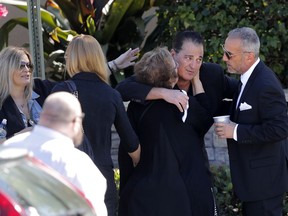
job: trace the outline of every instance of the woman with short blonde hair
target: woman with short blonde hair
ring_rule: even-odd
[[[108,216],[116,216],[117,202],[117,193],[114,178],[113,164],[111,156],[111,127],[114,125],[122,141],[126,144],[125,149],[136,165],[138,163],[140,155],[140,148],[139,141],[128,119],[122,99],[119,93],[108,84],[108,69],[105,57],[101,47],[96,39],[89,35],[80,35],[73,38],[68,45],[66,52],[66,69],[70,76],[72,81],[75,85],[78,93],[78,98],[82,107],[85,117],[83,121],[83,127],[85,135],[89,141],[93,151],[95,163],[107,181],[107,190],[105,196],[105,202],[108,212]],[[52,91],[70,91],[66,82],[57,84]]]
[[[93,37],[89,35],[83,35],[83,34],[74,37],[67,48],[65,57],[66,59],[66,68],[68,73],[72,78],[76,73],[83,72],[87,72],[96,73],[99,78],[104,82],[108,83],[109,75],[108,69],[106,61],[106,57],[105,57],[101,47],[97,40]]]

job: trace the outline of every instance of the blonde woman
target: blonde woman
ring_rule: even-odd
[[[140,155],[140,147],[138,139],[131,126],[124,107],[120,94],[108,84],[108,80],[109,74],[106,60],[101,47],[97,40],[93,37],[89,35],[80,35],[73,38],[67,48],[65,56],[66,60],[66,69],[72,80],[75,84],[78,92],[78,98],[85,114],[85,118],[83,122],[83,128],[86,136],[91,144],[95,158],[94,162],[105,177],[107,181],[107,191],[105,197],[105,202],[109,216],[116,216],[117,198],[116,186],[114,180],[113,163],[111,157],[111,128],[113,123],[121,139],[127,144],[124,148],[131,155],[134,165],[138,163]],[[70,91],[66,83],[61,83],[56,85],[53,91]]]
[[[26,131],[31,129],[33,125],[38,122],[42,105],[45,99],[50,92],[54,84],[46,80],[44,81],[37,79],[33,79],[33,66],[30,54],[23,48],[9,46],[11,47],[4,48],[0,53],[0,123],[4,119],[8,120],[6,129],[7,135],[0,137],[0,143],[17,133]]]

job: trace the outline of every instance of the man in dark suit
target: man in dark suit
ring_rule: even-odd
[[[282,215],[283,201],[283,196],[288,189],[288,126],[287,107],[283,90],[279,81],[272,70],[265,65],[259,58],[260,42],[257,34],[252,28],[244,27],[230,31],[223,47],[224,54],[223,59],[230,73],[240,74],[240,78],[242,85],[238,94],[235,95],[233,102],[230,116],[231,122],[227,124],[223,123],[215,123],[215,130],[220,138],[227,138],[230,165],[232,181],[235,193],[242,201],[243,215],[248,216],[278,216]]]

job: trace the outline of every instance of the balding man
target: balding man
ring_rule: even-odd
[[[72,94],[65,92],[57,92],[48,96],[43,106],[43,108],[38,125],[35,126],[32,131],[17,135],[7,140],[4,144],[6,146],[26,149],[39,159],[52,168],[57,171],[69,181],[80,189],[91,202],[94,207],[97,216],[107,216],[107,210],[104,202],[104,198],[106,190],[106,180],[90,158],[91,157],[74,147],[81,143],[83,135],[82,130],[82,118],[84,117],[78,100]]]

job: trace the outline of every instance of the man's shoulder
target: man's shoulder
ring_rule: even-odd
[[[218,64],[214,63],[204,62],[201,67],[200,70],[200,79],[208,79],[208,76],[211,79],[217,79],[217,77],[222,79],[222,78],[224,75],[224,71],[222,67]]]
[[[215,63],[207,62],[203,62],[200,69],[201,71],[203,70],[207,71],[205,70],[212,70],[223,71],[223,67],[222,69],[221,65]]]
[[[19,147],[21,147],[21,143],[32,133],[29,131],[28,132],[22,133],[14,136],[6,140],[3,144],[3,145],[7,146],[5,145],[9,146],[13,146],[17,147],[19,144]]]

